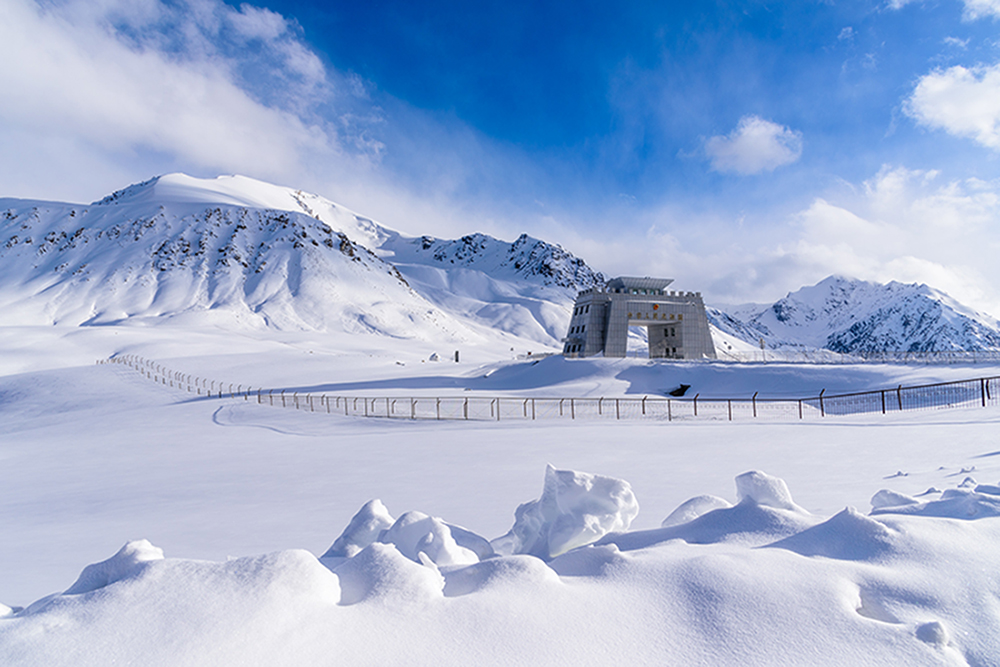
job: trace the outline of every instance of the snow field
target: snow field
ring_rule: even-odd
[[[796,394],[821,383],[891,386],[902,378],[968,378],[964,368],[651,365],[633,360],[528,364],[497,358],[453,364],[428,362],[429,346],[397,354],[306,334],[255,337],[199,328],[105,327],[82,329],[38,328],[2,338],[8,372],[0,377],[0,518],[7,539],[0,543],[0,602],[29,609],[0,618],[0,653],[6,664],[424,664],[948,664],[995,664],[1000,651],[1000,596],[995,579],[1000,468],[996,436],[1000,410],[976,408],[786,423],[501,422],[469,424],[373,420],[274,409],[245,401],[209,400],[153,384],[127,368],[93,361],[110,354],[137,353],[205,377],[237,376],[286,386],[351,385],[373,392],[402,387],[439,393],[483,381],[512,394],[575,391],[624,395],[688,378],[714,391],[766,386]]]

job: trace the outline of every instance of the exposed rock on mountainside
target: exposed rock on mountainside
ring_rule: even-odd
[[[712,324],[733,336],[752,342],[764,337],[769,346],[796,345],[827,349],[842,353],[977,351],[1000,348],[1000,333],[996,319],[967,308],[944,293],[924,285],[893,282],[882,284],[832,276],[813,286],[803,288],[768,306],[738,309],[738,317],[718,311],[711,312]]]

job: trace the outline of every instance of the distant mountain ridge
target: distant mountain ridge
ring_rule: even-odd
[[[1000,321],[967,308],[944,293],[922,284],[877,283],[836,276],[830,276],[814,286],[805,287],[765,307],[732,309],[735,315],[716,309],[709,313],[712,324],[732,336],[750,342],[756,342],[762,337],[771,348],[796,346],[825,349],[840,353],[919,352],[976,351],[1000,348]]]
[[[605,282],[604,276],[561,247],[523,234],[510,244],[481,233],[475,233],[453,240],[442,240],[429,236],[408,239],[397,235],[379,245],[381,249],[392,251],[394,259],[407,263],[437,264],[443,266],[452,265],[480,270],[495,276],[506,275],[516,279],[531,280],[545,285],[563,288],[575,293]]]
[[[339,329],[393,336],[460,341],[507,334],[556,347],[569,319],[569,305],[578,289],[603,279],[562,248],[523,235],[511,244],[479,233],[453,241],[408,238],[317,195],[237,176],[201,179],[173,173],[125,187],[89,205],[0,199],[0,304],[9,322],[98,324],[133,318],[189,316],[193,313],[225,315],[248,324],[283,329]],[[448,284],[447,294],[434,286],[443,280]]]
[[[225,316],[251,327],[331,330],[446,341],[501,339],[506,336],[555,348],[565,334],[576,293],[605,283],[604,276],[558,245],[523,234],[510,243],[478,232],[455,239],[406,236],[314,194],[238,176],[199,179],[170,173],[129,186],[87,205],[0,198],[0,305],[8,322],[96,324],[151,317]],[[768,348],[822,349],[840,353],[917,352],[1000,349],[1000,323],[925,285],[881,284],[832,276],[813,286],[805,287],[772,304],[708,310],[709,320],[724,345],[757,346],[762,338]]]

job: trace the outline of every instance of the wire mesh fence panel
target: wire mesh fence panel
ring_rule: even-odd
[[[969,406],[982,402],[980,382],[963,382],[934,386],[899,390],[904,410],[928,409],[932,408]]]
[[[815,402],[809,401],[811,406],[820,408],[821,416],[832,415],[865,414],[884,412],[888,409],[893,409],[892,405],[886,406],[886,400],[894,401],[895,397],[887,399],[884,391],[883,392],[869,393],[824,397],[821,401],[818,397]]]

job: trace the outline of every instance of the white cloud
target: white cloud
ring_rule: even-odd
[[[956,136],[971,138],[982,145],[1000,151],[1000,64],[988,67],[968,68],[957,66],[942,70],[936,70],[922,77],[904,107],[906,112],[920,124],[935,129],[941,129]]]
[[[1000,0],[964,0],[965,4],[964,18],[968,20],[974,20],[985,17],[1000,18]]]
[[[802,137],[801,133],[754,115],[748,115],[741,118],[736,128],[728,136],[714,136],[707,140],[704,147],[714,170],[722,172],[731,172],[745,175],[756,174],[795,162],[802,154]]]
[[[116,179],[122,170],[109,165],[128,163],[141,153],[160,156],[155,163],[204,173],[235,172],[283,181],[304,177],[318,163],[330,171],[357,172],[358,163],[377,158],[381,146],[358,126],[367,116],[353,112],[358,100],[346,84],[338,94],[336,73],[327,72],[318,57],[296,36],[295,26],[276,13],[243,4],[238,10],[218,0],[192,0],[180,7],[153,0],[139,2],[74,0],[41,6],[30,0],[4,0],[0,5],[0,134],[5,147],[18,147],[19,164],[0,164],[0,181],[17,183],[22,179],[13,172],[61,172],[58,155],[84,157],[77,170],[100,165]],[[79,173],[79,180],[93,179],[93,174]],[[123,184],[108,182],[104,187],[119,187]],[[137,177],[152,175],[144,169]]]
[[[813,264],[819,277],[838,271],[858,278],[881,281],[923,282],[947,292],[972,306],[1000,316],[1000,297],[994,287],[999,276],[995,258],[1000,250],[1000,182],[986,182],[975,179],[943,182],[938,172],[905,169],[901,167],[884,167],[877,175],[865,182],[855,198],[835,204],[819,199],[797,216],[800,234],[788,252]]]
[[[643,231],[623,230],[603,241],[579,237],[572,229],[559,230],[550,235],[600,269],[613,274],[663,275],[676,278],[679,289],[701,290],[711,303],[771,302],[802,286],[812,284],[834,273],[869,280],[925,283],[946,292],[967,305],[1000,318],[1000,264],[1000,181],[950,180],[937,171],[886,166],[862,184],[843,184],[840,190],[817,198],[800,210],[777,220],[751,216],[740,226],[735,221],[669,206],[640,215]]]

